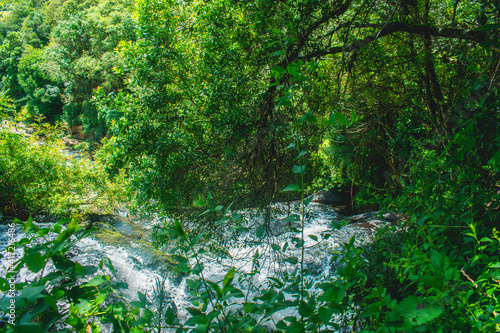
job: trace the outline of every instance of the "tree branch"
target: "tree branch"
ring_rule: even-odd
[[[382,30],[377,31],[362,39],[358,39],[351,43],[346,45],[327,48],[322,50],[319,50],[309,53],[299,59],[308,60],[319,57],[329,55],[345,52],[352,52],[362,48],[379,38],[396,33],[401,32],[417,35],[426,35],[436,37],[464,39],[478,43],[484,40],[486,36],[484,33],[468,29],[446,28],[435,27],[423,25],[414,25],[401,22],[395,22],[387,24],[383,28],[383,24],[379,24]],[[376,25],[369,25],[372,27]]]

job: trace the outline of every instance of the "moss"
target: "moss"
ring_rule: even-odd
[[[165,266],[171,268],[175,267],[177,263],[171,256],[154,248],[152,244],[146,241],[142,240],[135,236],[125,235],[115,230],[111,230],[107,228],[100,228],[94,235],[95,238],[104,245],[120,247],[127,247],[134,248],[134,251],[142,252],[140,256],[143,258],[149,258],[149,265],[156,266],[154,267]]]
[[[105,245],[118,246],[130,246],[131,244],[131,238],[120,233],[118,231],[106,229],[100,229],[95,235],[95,236],[101,243]]]

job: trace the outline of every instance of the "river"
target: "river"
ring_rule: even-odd
[[[103,272],[112,275],[114,279],[125,282],[129,287],[120,291],[127,300],[136,300],[138,292],[145,293],[153,297],[157,281],[161,281],[168,294],[168,301],[175,310],[179,321],[184,322],[189,316],[186,308],[190,306],[191,297],[186,282],[187,277],[175,271],[169,261],[169,246],[165,246],[159,251],[152,244],[152,233],[156,230],[153,226],[165,224],[166,220],[129,218],[127,213],[119,215],[98,217],[94,223],[99,229],[93,234],[77,242],[71,251],[72,260],[79,262],[82,266],[89,265],[97,266],[100,260],[107,257],[115,268],[115,272]],[[206,253],[201,256],[204,266],[204,275],[206,279],[217,282],[222,280],[232,266],[241,272],[249,272],[257,266],[260,272],[252,277],[252,284],[258,288],[267,286],[270,277],[285,273],[291,273],[298,267],[283,260],[289,257],[301,257],[301,248],[293,246],[301,236],[300,222],[288,222],[285,218],[291,214],[301,215],[300,202],[272,204],[266,210],[250,209],[237,212],[243,217],[241,227],[247,228],[245,232],[228,231],[227,236],[222,238],[222,251],[216,254]],[[345,219],[342,226],[342,219],[333,207],[312,202],[305,210],[304,221],[304,267],[308,273],[306,279],[313,282],[329,278],[335,275],[336,262],[334,253],[354,236],[358,245],[372,241],[375,228],[386,223],[373,213]],[[8,244],[7,225],[0,225],[0,251],[4,255]],[[31,280],[36,276],[23,268],[17,275],[18,281]],[[0,275],[4,277],[10,265],[5,255],[0,262]],[[291,310],[285,310],[272,315],[275,322],[286,316],[297,315]],[[21,238],[22,232],[19,226],[16,230],[17,239]],[[23,254],[16,249],[18,257]],[[287,248],[285,252],[280,250]]]

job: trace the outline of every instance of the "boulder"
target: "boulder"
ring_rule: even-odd
[[[71,127],[71,131],[72,137],[77,139],[82,140],[87,139],[91,137],[91,134],[89,133],[85,133],[82,125],[72,125]]]
[[[336,205],[341,204],[345,201],[342,195],[339,190],[333,189],[327,190],[329,191],[321,190],[319,191],[313,195],[313,202],[330,205]]]

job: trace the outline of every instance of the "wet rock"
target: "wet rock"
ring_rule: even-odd
[[[345,202],[345,200],[339,190],[333,189],[331,189],[327,191],[323,190],[319,191],[313,195],[313,200],[311,201],[315,202],[328,205],[333,205],[340,204]]]
[[[384,225],[388,225],[396,223],[404,219],[404,215],[391,212],[382,214],[378,211],[373,211],[351,216],[344,219],[351,225],[357,225],[357,226],[369,229],[377,229]]]

